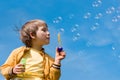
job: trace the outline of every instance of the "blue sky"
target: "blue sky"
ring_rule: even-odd
[[[57,33],[59,32],[61,33],[62,41],[62,45],[67,54],[66,59],[62,61],[62,73],[61,80],[120,80],[120,75],[119,77],[120,71],[120,4],[120,0],[66,0],[26,0],[0,0],[0,26],[1,24],[0,31],[0,65],[2,65],[5,61],[12,50],[18,47],[23,45],[20,40],[19,37],[19,33],[15,31],[14,32],[15,26],[16,26],[20,28],[26,21],[34,19],[41,19],[46,21],[49,27],[49,30],[51,34],[51,43],[47,46],[45,46],[46,52],[50,54],[53,58],[56,46],[58,45],[57,40]],[[0,76],[0,80],[4,80],[2,76]]]

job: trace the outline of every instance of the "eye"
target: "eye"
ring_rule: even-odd
[[[45,32],[49,30],[47,28],[43,28],[42,31]]]
[[[41,31],[46,32],[46,30],[44,29]]]

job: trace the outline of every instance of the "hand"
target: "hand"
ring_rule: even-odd
[[[25,68],[23,64],[17,64],[13,69],[13,73],[15,74],[19,74],[25,72]]]
[[[56,50],[55,61],[54,63],[56,64],[60,64],[61,60],[63,60],[65,58],[66,54],[64,51],[59,52],[58,49],[58,47]]]

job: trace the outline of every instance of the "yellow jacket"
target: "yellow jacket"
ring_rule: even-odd
[[[5,80],[9,80],[15,76],[15,75],[12,74],[12,70],[15,65],[19,63],[23,56],[25,52],[30,50],[31,49],[24,46],[19,48],[18,48],[12,51],[12,52],[6,61],[0,68],[1,74],[7,79]],[[49,55],[45,53],[45,64],[44,68],[45,66],[44,73],[45,77],[44,75],[45,79],[43,80],[59,80],[61,72],[60,70],[55,68],[51,67],[54,61],[54,59],[49,56]]]

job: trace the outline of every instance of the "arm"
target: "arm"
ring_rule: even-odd
[[[61,60],[65,58],[65,52],[63,51],[59,52],[57,48],[56,50],[55,61],[54,59],[51,63],[50,74],[49,73],[50,77],[50,80],[59,80],[61,73],[60,68],[61,64]]]
[[[1,74],[8,80],[13,76],[14,76],[13,71],[13,67],[17,64],[19,60],[22,55],[18,57],[18,53],[23,53],[24,47],[20,47],[20,48],[13,50],[12,52],[6,61],[0,68]],[[17,60],[17,58],[18,58],[18,59]]]
[[[49,74],[50,80],[59,80],[59,79],[61,75],[61,70],[53,67],[52,65],[54,64],[54,60],[53,60],[49,63],[51,64],[50,69],[50,73]]]
[[[6,79],[9,79],[12,74],[12,70],[14,66],[15,57],[14,53],[11,53],[10,55],[4,64],[0,67],[1,73]]]

